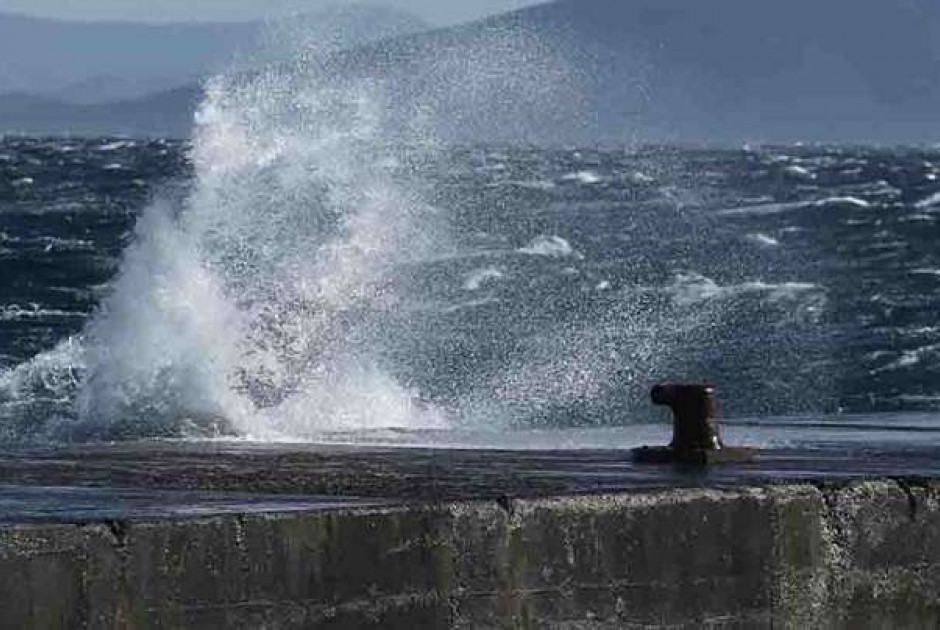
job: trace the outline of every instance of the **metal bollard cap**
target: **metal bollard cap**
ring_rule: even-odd
[[[669,406],[673,413],[673,437],[670,447],[676,451],[683,452],[717,450],[723,449],[718,423],[718,408],[714,386],[703,384],[658,384],[651,390],[651,398],[655,404]]]

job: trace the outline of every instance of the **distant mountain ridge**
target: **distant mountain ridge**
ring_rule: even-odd
[[[788,3],[754,0],[559,0],[465,25],[386,40],[325,57],[316,71],[331,74],[338,84],[359,77],[376,77],[389,86],[390,110],[400,118],[394,123],[405,127],[418,110],[441,137],[453,141],[499,140],[564,143],[637,141],[708,143],[775,142],[936,143],[940,138],[940,5],[933,0],[826,0],[792,0]],[[150,100],[112,105],[110,115],[134,129],[134,116],[157,109],[181,131],[189,127],[198,90],[194,87],[179,93],[163,93]],[[7,103],[0,98],[0,122],[8,130],[18,119],[7,116]],[[135,128],[137,133],[152,133],[153,112]]]
[[[102,104],[78,105],[51,98],[21,93],[0,95],[0,133],[8,133],[47,136],[132,136],[185,138],[192,132],[193,114],[202,96],[202,89],[197,85],[190,85],[138,98]]]
[[[354,4],[328,7],[316,12],[264,23],[191,23],[141,24],[114,22],[92,23],[71,22],[0,13],[0,94],[25,93],[84,105],[99,102],[131,99],[177,87],[228,67],[233,62],[245,64],[275,60],[285,45],[296,48],[301,43],[335,49],[353,46],[426,29],[422,21],[404,12],[386,8]],[[263,48],[265,57],[257,60],[251,57]]]

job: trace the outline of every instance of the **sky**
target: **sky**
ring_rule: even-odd
[[[63,19],[92,21],[109,20],[157,22],[178,21],[233,21],[250,20],[292,13],[297,11],[314,10],[327,4],[352,3],[348,0],[252,0],[0,0],[0,11]],[[538,3],[538,0],[370,0],[366,3],[387,5],[408,11],[435,25],[448,25],[470,20],[489,14],[507,11]]]

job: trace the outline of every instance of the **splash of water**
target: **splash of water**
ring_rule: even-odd
[[[0,376],[0,398],[6,405],[35,404],[42,393],[51,405],[35,425],[6,423],[6,438],[86,438],[234,434],[258,438],[311,438],[322,432],[382,427],[445,427],[450,421],[412,387],[400,383],[384,363],[388,352],[423,332],[407,324],[389,328],[390,319],[400,320],[416,261],[442,256],[449,249],[446,219],[398,176],[400,164],[391,142],[432,153],[446,113],[434,108],[442,103],[481,98],[480,81],[490,88],[495,73],[506,89],[525,92],[534,79],[543,91],[551,82],[532,78],[520,62],[539,63],[553,73],[557,64],[536,53],[537,41],[520,33],[488,33],[475,53],[446,46],[417,80],[418,90],[402,90],[395,76],[382,80],[329,68],[322,52],[306,46],[296,62],[249,73],[231,73],[210,81],[198,113],[192,155],[196,173],[190,195],[180,202],[157,201],[143,212],[109,293],[81,335]],[[494,42],[512,53],[508,58],[494,59]]]
[[[382,367],[383,323],[409,280],[401,267],[446,246],[439,214],[398,183],[388,168],[379,133],[381,96],[366,82],[326,90],[275,70],[241,84],[220,78],[211,84],[199,114],[194,154],[196,185],[188,201],[176,212],[158,203],[145,213],[111,295],[87,331],[86,378],[77,399],[80,417],[102,423],[137,416],[168,422],[184,417],[200,422],[222,418],[231,431],[256,437],[276,435],[309,436],[318,431],[383,426],[441,426],[442,417],[422,405],[416,393],[397,384]]]
[[[192,158],[196,175],[184,199],[156,201],[143,212],[109,293],[81,335],[0,376],[0,404],[30,404],[34,411],[3,424],[3,440],[237,435],[255,439],[315,439],[328,433],[383,429],[503,428],[558,423],[609,423],[626,417],[651,380],[658,377],[689,331],[704,327],[702,313],[682,314],[683,306],[734,293],[708,282],[685,282],[686,301],[638,286],[616,291],[589,278],[590,297],[579,296],[576,277],[589,262],[585,244],[546,234],[500,252],[507,266],[465,269],[454,286],[481,296],[435,312],[451,317],[434,340],[416,302],[431,261],[457,261],[459,246],[451,241],[450,209],[429,205],[408,166],[437,159],[437,139],[448,126],[472,129],[499,110],[576,101],[554,95],[564,66],[531,37],[488,33],[478,51],[445,49],[407,91],[395,77],[379,80],[353,72],[338,76],[304,60],[292,65],[217,78],[209,83],[198,116]],[[475,325],[494,348],[459,345]],[[513,286],[534,266],[545,273],[525,289]],[[460,318],[476,309],[493,308],[497,316],[468,322]],[[401,366],[410,362],[437,372],[423,380]],[[456,102],[470,103],[455,120],[446,116]],[[518,304],[503,304],[499,292],[515,290]]]

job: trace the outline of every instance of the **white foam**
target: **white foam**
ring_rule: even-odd
[[[760,233],[747,234],[747,239],[759,245],[770,247],[777,247],[781,244],[778,240],[768,235]]]
[[[839,205],[846,206],[851,206],[861,209],[871,208],[870,202],[851,196],[836,196],[809,202],[771,203],[743,206],[738,208],[731,208],[718,211],[714,214],[721,216],[758,216],[779,214],[813,207],[820,208]]]
[[[926,209],[934,207],[940,205],[940,191],[939,191],[925,198],[918,201],[914,204],[915,208],[920,209]]]
[[[17,237],[13,237],[6,233],[0,232],[0,242],[13,243],[22,246],[42,247],[47,252],[54,250],[66,250],[70,251],[81,250],[89,251],[95,249],[95,245],[92,241],[81,239],[67,239],[51,236]]]
[[[84,347],[79,337],[66,339],[50,350],[37,355],[30,360],[8,369],[0,369],[0,416],[4,417],[5,422],[0,423],[0,440],[13,441],[20,439],[16,425],[7,418],[16,417],[25,409],[38,402],[52,404],[61,409],[68,409],[80,384],[84,366]],[[43,425],[34,430],[43,437],[59,437],[56,433],[63,418],[47,411]]]
[[[382,365],[382,354],[406,337],[424,330],[391,329],[388,316],[398,307],[406,265],[451,252],[439,213],[392,176],[382,138],[382,87],[356,80],[340,87],[319,85],[315,77],[272,70],[229,82],[224,76],[211,81],[198,115],[193,154],[196,173],[194,191],[180,208],[158,201],[144,212],[107,298],[85,330],[74,409],[82,431],[107,435],[114,425],[140,424],[139,434],[152,434],[154,425],[199,435],[220,421],[239,434],[264,439],[311,439],[325,430],[444,427],[446,416],[421,400],[419,393],[397,382]]]
[[[440,313],[451,314],[470,309],[473,309],[492,304],[500,303],[498,299],[490,297],[465,301],[464,301],[448,305],[442,308],[438,307],[434,307],[432,310]]]
[[[67,311],[59,309],[46,309],[42,308],[37,304],[31,304],[26,307],[16,304],[11,304],[7,305],[0,305],[0,321],[16,321],[39,320],[51,318],[82,318],[86,316],[84,312],[71,311]]]
[[[471,272],[466,277],[463,286],[466,291],[478,291],[483,285],[503,278],[504,274],[501,270],[495,267],[487,267],[485,268],[477,269]]]
[[[765,300],[772,302],[795,299],[808,294],[822,294],[822,288],[815,284],[799,282],[767,283],[759,280],[724,286],[705,276],[695,273],[680,273],[668,289],[674,301],[681,306],[688,306],[712,300],[728,298],[750,293],[758,294]]]
[[[565,181],[573,181],[585,185],[593,185],[601,182],[602,178],[594,171],[586,170],[576,172],[567,174],[561,178]]]
[[[836,205],[847,206],[851,206],[862,209],[866,209],[871,207],[871,203],[863,199],[850,196],[836,196],[819,200],[813,203],[817,207],[823,207]]]
[[[517,250],[521,253],[529,255],[550,257],[555,258],[561,258],[575,256],[581,256],[572,247],[569,242],[557,235],[547,236],[542,235],[534,239],[527,245]]]
[[[96,150],[100,152],[110,152],[133,147],[137,144],[133,141],[127,140],[119,140],[117,141],[109,142],[98,146]]]
[[[640,171],[634,171],[626,175],[626,180],[631,183],[638,185],[646,185],[655,183],[656,179],[655,178]]]
[[[757,216],[778,214],[806,208],[809,204],[805,202],[791,202],[789,203],[763,203],[732,208],[717,211],[715,214],[721,216]]]
[[[902,351],[896,360],[880,368],[871,371],[871,375],[880,373],[900,370],[917,366],[924,362],[928,357],[932,357],[940,351],[940,344],[932,344],[913,349]]]
[[[515,180],[507,183],[510,183],[525,189],[541,191],[546,191],[554,189],[556,185],[553,181],[540,179],[534,180]]]
[[[787,174],[797,179],[810,180],[815,180],[817,175],[801,165],[788,165],[784,170]]]

